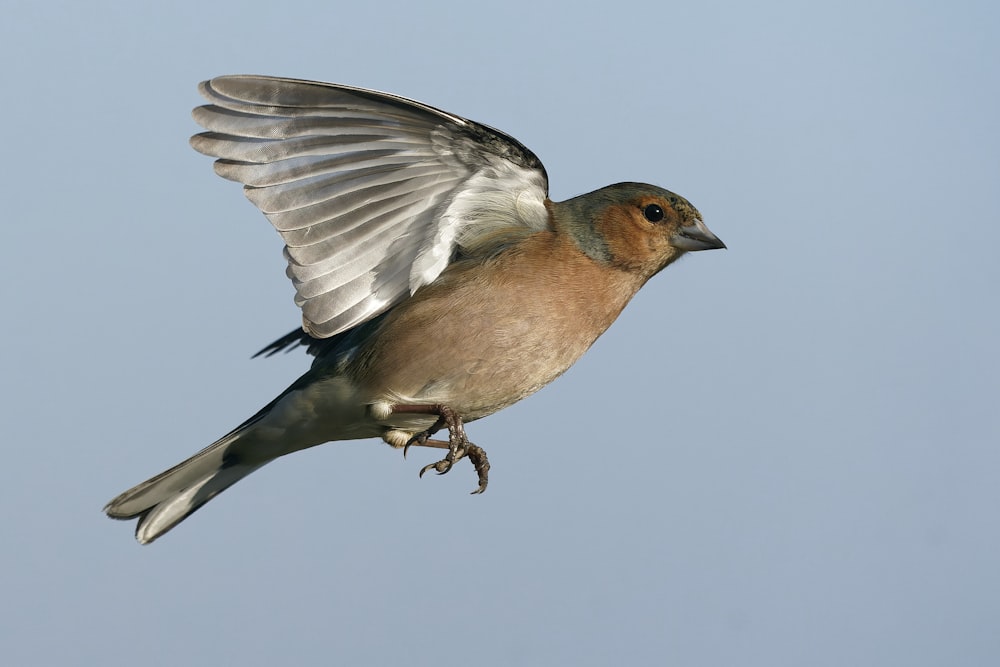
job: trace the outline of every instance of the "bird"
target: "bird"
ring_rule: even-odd
[[[134,537],[143,545],[154,541],[232,485],[276,458],[332,441],[378,438],[395,448],[428,447],[446,450],[443,458],[422,468],[444,474],[465,457],[473,463],[481,494],[489,484],[487,452],[469,440],[464,426],[522,400],[560,376],[586,352],[648,280],[688,252],[726,248],[687,199],[659,186],[625,181],[556,203],[548,197],[548,174],[537,156],[513,137],[493,128],[404,97],[345,85],[254,75],[225,75],[200,83],[199,90],[208,103],[193,110],[193,119],[205,130],[190,139],[193,149],[213,158],[216,174],[244,185],[244,193],[280,234],[303,325],[255,354],[268,356],[302,346],[314,358],[308,371],[249,419],[195,455],[113,498],[103,510],[111,519],[138,519]],[[447,440],[432,437],[446,428]]]

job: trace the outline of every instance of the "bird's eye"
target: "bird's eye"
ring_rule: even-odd
[[[664,217],[664,211],[658,204],[649,204],[643,209],[644,217],[650,222],[655,223],[661,221]]]

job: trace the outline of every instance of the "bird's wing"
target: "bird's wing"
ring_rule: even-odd
[[[193,118],[208,131],[194,136],[190,142],[197,151],[216,158],[215,169],[220,176],[243,183],[246,196],[264,213],[286,242],[287,273],[295,285],[306,332],[317,338],[326,338],[365,322],[436,279],[458,253],[474,255],[504,233],[548,228],[546,173],[538,158],[518,141],[499,131],[411,100],[375,91],[324,83],[257,76],[222,76],[200,84],[200,91],[212,104],[195,108]]]

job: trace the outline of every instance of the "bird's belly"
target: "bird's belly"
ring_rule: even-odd
[[[512,321],[481,314],[455,327],[461,334],[450,333],[451,324],[442,320],[438,329],[428,331],[426,342],[406,337],[412,344],[394,344],[375,360],[373,367],[378,369],[377,385],[383,389],[380,399],[396,404],[444,404],[455,410],[467,421],[483,417],[507,407],[539,390],[564,372],[589,348],[596,336],[576,330],[562,330],[547,320],[544,327],[529,317]],[[408,428],[393,421],[396,428]]]
[[[515,248],[485,262],[454,265],[434,283],[423,288],[389,312],[376,333],[359,350],[347,371],[379,401],[391,404],[445,404],[458,412],[466,421],[486,416],[531,395],[567,370],[611,324],[642,282],[628,274],[607,270],[582,255],[572,244],[552,234],[536,234]]]

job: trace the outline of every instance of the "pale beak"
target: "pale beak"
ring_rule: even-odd
[[[671,245],[679,249],[687,251],[698,251],[712,249],[723,249],[727,246],[705,226],[701,220],[696,220],[695,224],[680,227],[670,240]]]

